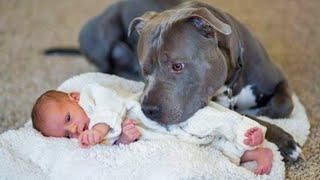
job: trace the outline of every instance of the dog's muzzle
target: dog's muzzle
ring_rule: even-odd
[[[154,121],[158,121],[157,122],[160,120],[161,116],[161,108],[160,106],[148,105],[142,105],[142,110],[145,115],[149,118]]]

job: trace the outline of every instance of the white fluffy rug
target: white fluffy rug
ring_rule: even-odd
[[[102,179],[218,179],[284,179],[285,175],[285,168],[280,154],[274,144],[268,142],[264,143],[274,151],[274,158],[273,167],[270,175],[256,176],[249,170],[241,166],[237,166],[231,162],[218,151],[209,147],[201,147],[173,140],[163,141],[139,141],[126,146],[122,145],[118,146],[112,146],[98,145],[88,149],[81,149],[76,141],[60,138],[50,138],[44,137],[32,128],[30,120],[25,126],[17,130],[10,130],[0,135],[0,179]],[[138,92],[142,91],[144,84],[127,80],[114,76],[98,73],[88,73],[71,78],[61,85],[58,89],[66,91],[80,90],[82,86],[88,83],[96,82],[102,85],[117,89],[117,91],[124,91]],[[295,109],[290,119],[272,120],[261,116],[264,120],[277,124],[292,134],[301,146],[303,145],[307,138],[310,126],[304,108],[295,95],[294,97]],[[248,167],[254,166],[253,162]]]

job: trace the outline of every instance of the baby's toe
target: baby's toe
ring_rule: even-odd
[[[248,136],[246,137],[250,136],[250,130],[247,130],[245,134],[245,136]]]
[[[245,139],[244,139],[243,143],[244,141],[244,144],[249,145],[251,144],[251,142],[249,138]]]
[[[251,137],[254,144],[254,145],[258,145],[262,143],[263,141],[263,134],[262,133],[257,131],[257,132],[252,135],[252,137]]]
[[[261,175],[262,173],[262,168],[261,167],[257,167],[259,168],[255,169],[254,173],[257,175]]]
[[[272,166],[268,167],[267,166],[265,173],[266,174],[270,174]]]
[[[256,145],[261,144],[262,141],[261,138],[262,137],[254,136],[252,138],[252,145]]]
[[[263,166],[262,174],[269,174],[271,169],[271,167],[269,166],[265,166],[264,168]]]
[[[250,131],[250,133],[255,133],[253,132],[257,131],[257,128],[251,128]]]

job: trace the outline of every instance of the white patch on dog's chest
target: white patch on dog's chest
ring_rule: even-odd
[[[254,94],[253,95],[252,86],[250,85],[248,85],[240,91],[240,93],[236,96],[237,98],[237,105],[239,110],[246,109],[256,106],[256,98]]]
[[[252,85],[247,85],[249,86],[245,86],[240,92],[240,93],[235,96],[233,96],[234,100],[235,106],[237,106],[237,110],[241,110],[248,109],[252,107],[256,106],[256,98],[252,90]],[[226,88],[228,87],[224,86],[218,91],[217,102],[218,103],[229,108],[230,104],[230,100],[226,94],[224,92],[228,89]]]

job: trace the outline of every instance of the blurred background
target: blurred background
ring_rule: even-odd
[[[32,106],[36,98],[46,90],[55,88],[66,79],[74,75],[95,70],[97,69],[81,57],[64,57],[60,56],[46,57],[41,54],[42,50],[49,47],[62,45],[77,46],[78,33],[85,22],[90,18],[96,15],[116,0],[19,0],[0,0],[0,132],[20,127],[29,119]],[[303,149],[307,160],[293,165],[287,165],[287,179],[317,179],[320,174],[320,126],[319,122],[320,116],[320,0],[240,0],[207,0],[206,2],[219,8],[229,13],[246,25],[251,31],[263,44],[271,57],[281,68],[285,73],[294,90],[305,106],[312,126],[310,137]]]

